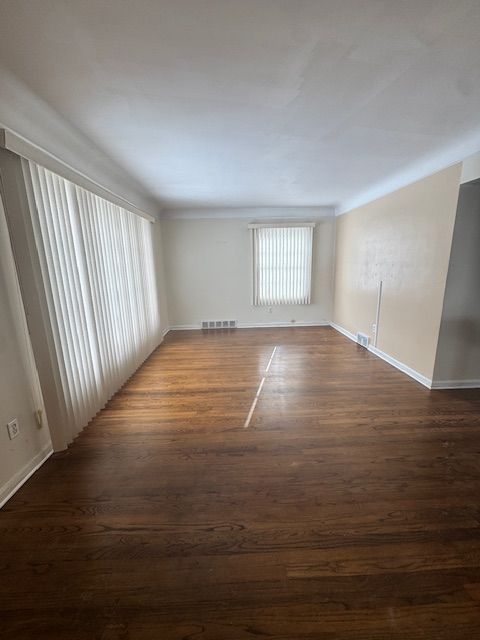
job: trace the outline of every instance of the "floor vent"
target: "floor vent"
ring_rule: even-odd
[[[356,340],[359,345],[363,347],[368,348],[369,342],[369,336],[365,334],[359,332],[358,334],[357,332]]]
[[[202,321],[201,328],[206,330],[217,329],[229,329],[236,328],[237,324],[236,325],[236,320],[211,320],[207,321]]]

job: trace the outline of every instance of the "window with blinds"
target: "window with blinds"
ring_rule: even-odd
[[[284,226],[250,225],[253,235],[253,271],[254,275],[253,294],[254,305],[261,306],[310,304],[311,298],[311,278],[312,268],[313,224],[294,226]]]
[[[153,252],[151,222],[86,190],[29,161],[27,176],[31,178],[31,189],[36,211],[32,212],[36,243],[41,263],[42,278],[48,305],[49,319],[53,329],[56,356],[71,438],[81,430],[144,360],[159,342],[160,325]]]

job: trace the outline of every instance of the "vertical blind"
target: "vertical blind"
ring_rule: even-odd
[[[313,225],[285,226],[270,226],[252,225],[253,240],[254,278],[254,305],[263,306],[290,304],[309,304],[311,299],[312,246],[313,242]]]
[[[159,342],[160,325],[153,252],[151,222],[76,185],[32,162],[28,162],[36,211],[32,212],[36,245],[39,254],[50,322],[53,330],[56,356],[71,439],[83,428],[144,360]]]

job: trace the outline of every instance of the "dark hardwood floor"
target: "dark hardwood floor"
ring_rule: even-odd
[[[297,328],[293,329],[172,333],[67,451],[53,456],[0,512],[0,637],[12,640],[224,640],[283,639],[366,640],[389,639],[473,640],[480,636],[480,391],[429,391],[329,328]],[[274,346],[278,346],[248,429],[243,426]]]

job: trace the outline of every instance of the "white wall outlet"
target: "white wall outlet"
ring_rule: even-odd
[[[7,424],[7,429],[10,440],[12,440],[18,436],[20,432],[18,421],[19,420],[15,418]]]
[[[374,322],[372,325],[372,335],[375,336],[376,332],[376,325]]]

